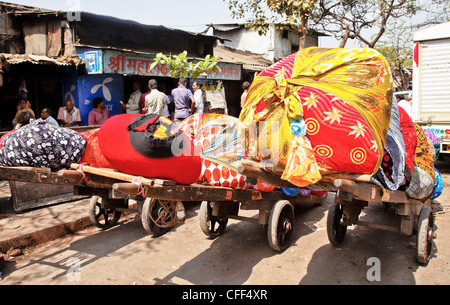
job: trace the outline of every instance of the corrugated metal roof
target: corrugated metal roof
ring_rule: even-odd
[[[2,53],[0,55],[0,59],[4,67],[8,69],[8,65],[14,65],[28,62],[34,64],[46,64],[62,66],[66,66],[73,65],[77,66],[83,61],[77,56],[64,56],[53,59],[46,56],[42,56],[31,54],[8,54]]]
[[[261,55],[245,51],[235,50],[221,46],[216,46],[214,49],[214,56],[216,56],[220,62],[227,62],[231,63],[242,64],[244,70],[259,72],[270,66],[272,62],[266,59]]]
[[[233,24],[210,24],[208,28],[208,29],[211,27],[215,30],[222,32],[226,32],[235,30],[243,28],[245,28],[246,24],[244,23],[235,23]],[[330,35],[320,32],[314,29],[308,29],[308,33],[309,35],[318,36],[330,36]],[[273,25],[283,27],[290,27],[289,25],[280,23],[273,23]],[[296,31],[292,27],[291,30]]]
[[[230,31],[238,29],[245,27],[245,25],[243,24],[211,24],[210,26],[214,28],[215,30],[222,31]]]
[[[218,38],[210,35],[196,34],[177,29],[173,29],[160,25],[146,25],[130,20],[125,20],[110,16],[99,15],[85,12],[81,12],[80,17],[82,21],[73,23],[75,38],[78,44],[95,46],[99,48],[112,48],[149,53],[157,53],[161,52],[166,54],[187,51],[190,56],[199,57],[204,57],[212,52],[213,46]]]
[[[9,3],[0,1],[0,6],[4,8],[8,13],[12,13],[16,15],[37,14],[37,15],[44,14],[56,14],[59,12],[57,11],[35,7],[18,4]]]

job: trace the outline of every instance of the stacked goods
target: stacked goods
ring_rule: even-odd
[[[239,141],[237,134],[238,119],[227,115],[210,113],[208,114],[197,114],[190,117],[183,121],[179,129],[192,138],[195,148],[199,151],[202,158],[202,170],[197,182],[204,185],[230,187],[237,189],[248,189],[249,185],[246,181],[246,177],[229,168],[229,164],[234,161],[245,158],[245,153]]]
[[[258,161],[270,160],[284,170],[280,177],[299,187],[311,185],[321,180],[325,175],[337,172],[365,174],[373,175],[379,170],[384,154],[384,150],[390,123],[392,99],[392,78],[389,66],[380,53],[371,49],[339,49],[309,48],[290,56],[264,71],[255,79],[249,91],[247,101],[240,116],[239,136],[250,157]]]
[[[99,147],[98,140],[98,135],[99,127],[88,131],[82,134],[85,139],[86,139],[87,143],[84,155],[80,161],[81,164],[83,164],[98,168],[112,168],[112,165],[107,161],[105,157],[102,153]]]
[[[442,177],[439,171],[435,168],[435,182],[434,191],[431,197],[431,199],[435,199],[439,197],[442,194],[443,190],[443,182]]]
[[[382,186],[392,191],[396,190],[404,183],[405,175],[405,158],[406,158],[404,137],[402,133],[401,126],[399,108],[396,102],[393,102],[391,118],[389,130],[384,153],[380,169],[378,171],[374,177],[373,183],[379,184],[375,182],[380,182]]]
[[[82,157],[84,153],[86,145],[86,140],[78,133],[70,129],[62,128],[58,128],[41,121],[33,120],[31,123],[5,136],[0,149],[0,166],[25,167],[47,168],[55,171],[66,168],[69,168],[71,163],[78,163]]]
[[[422,128],[414,124],[408,114],[393,101],[392,78],[389,66],[381,54],[374,49],[339,49],[309,48],[290,56],[270,67],[257,76],[249,90],[247,100],[239,119],[239,137],[249,158],[261,164],[272,163],[273,172],[279,175],[280,181],[286,181],[298,187],[308,187],[320,181],[332,181],[342,174],[358,178],[369,176],[372,182],[392,191],[403,190],[412,198],[422,200],[439,194],[439,186],[434,183],[439,179],[434,167],[434,160],[430,146]]]
[[[424,129],[424,131],[428,139],[429,145],[432,150],[432,154],[434,158],[435,162],[438,159],[440,150],[440,141],[439,139],[434,133],[427,129]]]
[[[414,164],[412,176],[406,191],[409,196],[416,199],[423,199],[429,197],[434,192],[435,178],[434,161],[428,141],[428,139],[423,129],[419,125],[415,124],[414,125],[416,129],[417,143],[415,154]]]
[[[172,180],[180,184],[191,184],[197,180],[201,171],[201,159],[191,140],[183,133],[168,119],[152,114],[147,115],[131,114],[123,114],[111,118],[104,123],[98,133],[98,142],[100,150],[107,160],[114,168],[131,175]]]
[[[413,173],[415,155],[417,144],[417,138],[416,129],[413,122],[411,118],[405,110],[401,107],[399,107],[400,121],[401,129],[403,137],[405,148],[405,168],[404,175],[408,184],[411,180]]]

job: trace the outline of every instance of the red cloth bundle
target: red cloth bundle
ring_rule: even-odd
[[[191,140],[183,133],[168,119],[154,115],[122,114],[111,118],[103,124],[98,133],[98,141],[101,151],[112,166],[125,173],[138,176],[172,180],[180,184],[191,184],[197,181],[201,171],[201,159]]]

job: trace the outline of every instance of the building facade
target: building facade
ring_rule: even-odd
[[[235,50],[244,51],[262,55],[264,59],[275,62],[288,56],[298,51],[299,49],[300,34],[296,31],[292,29],[285,29],[277,32],[277,25],[273,24],[270,25],[266,35],[261,35],[256,31],[245,27],[245,24],[212,24],[213,31],[213,35],[224,38],[222,46]],[[318,46],[319,36],[324,36],[324,34],[311,30],[307,37],[305,47]]]
[[[202,58],[209,54],[213,55],[217,37],[191,33],[162,26],[143,25],[137,22],[83,12],[58,12],[0,2],[1,12],[8,18],[2,33],[15,34],[14,38],[2,46],[3,60],[1,64],[0,98],[2,102],[1,130],[7,130],[12,128],[11,122],[16,112],[17,103],[23,92],[19,93],[19,88],[25,84],[27,99],[31,102],[33,111],[38,115],[43,107],[50,107],[55,115],[68,99],[72,99],[80,110],[83,125],[87,125],[87,117],[92,108],[92,100],[96,97],[103,97],[108,109],[113,115],[123,113],[121,101],[125,103],[133,92],[133,82],[139,82],[142,94],[147,91],[148,81],[152,78],[157,79],[161,89],[165,89],[167,94],[177,86],[177,80],[170,78],[168,69],[159,65],[150,71],[149,67],[157,53],[178,54],[186,50],[191,60]],[[219,62],[220,72],[208,75],[208,80],[222,80],[226,86],[239,87],[242,80],[242,65],[228,62]],[[19,61],[12,61],[11,53],[20,53],[23,58]],[[238,101],[226,99],[231,104],[238,104]]]

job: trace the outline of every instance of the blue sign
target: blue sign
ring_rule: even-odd
[[[78,92],[79,102],[78,104],[80,111],[81,118],[86,126],[88,123],[88,118],[89,112],[93,109],[92,102],[96,97],[101,97],[104,99],[105,105],[111,115],[117,115],[122,113],[122,107],[120,101],[124,101],[124,80],[123,75],[111,74],[103,74],[99,75],[86,75],[78,78]]]
[[[90,74],[96,74],[103,73],[103,54],[102,50],[88,49],[77,49],[77,54],[82,60],[85,63],[87,72]]]

